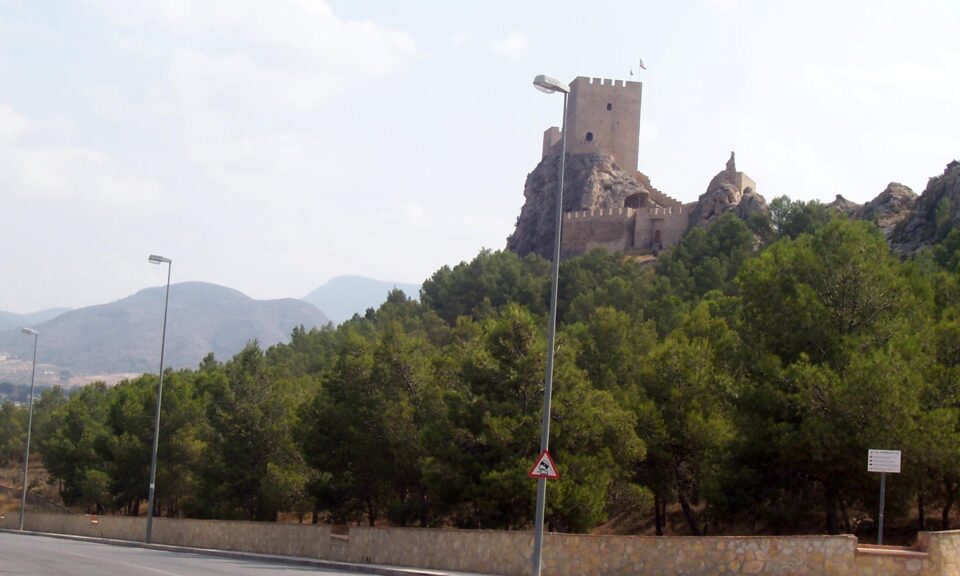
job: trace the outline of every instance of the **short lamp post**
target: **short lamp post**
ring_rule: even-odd
[[[171,259],[156,255],[150,255],[147,260],[153,264],[167,263],[168,271],[165,295],[164,311],[161,344],[159,381],[157,388],[151,461],[148,497],[148,509],[145,542],[149,544],[152,540],[152,525],[154,510],[156,474],[160,427],[160,422],[164,369],[165,336],[167,320],[167,314],[172,263]]]
[[[31,435],[34,392],[38,339],[39,333],[35,330],[26,328],[22,328],[22,333],[29,336],[33,336],[34,342],[33,361],[28,403],[28,420],[23,469],[23,481],[20,512],[19,519],[19,530],[23,532],[25,513],[26,499],[28,484],[28,473]]]
[[[562,207],[565,165],[567,100],[570,89],[568,85],[556,79],[543,75],[538,75],[534,80],[534,86],[539,90],[547,93],[562,92],[564,96],[561,135],[561,148],[559,182],[556,198],[555,233],[552,266],[550,306],[548,328],[548,338],[546,356],[546,370],[541,433],[540,452],[546,452],[549,447],[549,436],[556,326],[559,266],[561,245]],[[546,491],[546,478],[541,476],[538,480],[535,521],[534,547],[532,561],[532,576],[540,576],[542,555]]]

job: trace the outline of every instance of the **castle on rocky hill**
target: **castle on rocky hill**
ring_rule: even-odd
[[[711,218],[714,209],[702,210],[702,200],[685,204],[661,192],[652,186],[648,177],[638,170],[638,156],[642,82],[578,77],[570,83],[567,117],[567,160],[561,252],[563,257],[578,255],[596,248],[622,253],[653,254],[676,243],[691,226]],[[553,224],[547,216],[554,210],[562,135],[560,128],[553,126],[544,131],[541,163],[528,177],[525,192],[526,200],[513,235],[508,240],[508,248],[522,254],[534,252],[548,257],[553,238]],[[745,197],[757,197],[755,183],[745,174],[736,171],[732,155],[727,168],[715,177],[709,188],[722,189],[721,196],[731,196],[721,209],[727,212]]]

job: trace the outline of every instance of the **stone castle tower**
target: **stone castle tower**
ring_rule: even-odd
[[[567,159],[561,251],[561,257],[575,256],[597,248],[633,255],[655,255],[678,242],[691,226],[708,224],[717,216],[730,210],[744,211],[751,207],[766,210],[765,204],[756,192],[756,185],[748,176],[736,170],[732,157],[725,170],[716,176],[698,201],[685,204],[654,188],[648,177],[638,170],[639,137],[642,88],[641,82],[582,77],[577,77],[570,84],[567,114]],[[562,133],[555,125],[544,132],[541,163],[528,176],[524,191],[525,201],[514,232],[508,239],[508,248],[522,254],[533,252],[549,257],[554,230],[551,216],[554,208]],[[750,198],[746,208],[740,203],[742,198]]]
[[[611,154],[616,160],[618,166],[631,173],[637,172],[642,86],[641,82],[582,77],[577,77],[571,82],[567,113],[568,153],[574,154],[601,151]],[[543,157],[551,152],[552,148],[560,142],[562,132],[556,127],[551,127],[544,132]]]

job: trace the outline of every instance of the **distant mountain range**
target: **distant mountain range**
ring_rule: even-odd
[[[40,324],[70,310],[69,308],[53,308],[27,314],[20,314],[9,312],[0,311],[0,331],[30,327]]]
[[[16,383],[23,379],[24,361],[13,372],[20,374],[15,378],[3,373],[3,365],[15,363],[11,355],[23,361],[31,357],[33,340],[20,333],[19,326],[26,323],[40,331],[38,362],[44,368],[38,371],[38,382],[67,381],[71,376],[81,374],[105,375],[156,372],[159,364],[164,298],[164,287],[143,289],[133,295],[115,302],[68,311],[40,323],[24,322],[23,317],[15,318],[16,327],[0,332],[0,356],[7,356],[0,364],[0,378]],[[166,344],[165,365],[173,368],[196,367],[207,353],[213,352],[218,359],[226,360],[241,350],[246,343],[254,339],[264,348],[277,343],[288,341],[293,328],[302,325],[308,329],[328,325],[329,319],[312,304],[298,299],[255,300],[234,289],[202,282],[171,284]]]
[[[331,321],[338,324],[349,319],[355,314],[363,314],[367,308],[377,308],[385,301],[389,292],[395,288],[402,290],[409,297],[419,300],[420,285],[376,280],[359,276],[347,276],[335,277],[303,297],[304,301],[311,303],[324,312]]]

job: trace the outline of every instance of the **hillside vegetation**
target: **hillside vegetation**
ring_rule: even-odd
[[[35,326],[41,332],[39,361],[44,365],[37,378],[47,384],[69,380],[70,374],[92,374],[139,373],[158,368],[165,290],[164,286],[141,290],[133,295],[111,303],[86,307],[66,312]],[[169,314],[166,337],[166,365],[176,368],[195,367],[207,352],[223,356],[235,354],[253,339],[270,344],[288,341],[291,328],[299,324],[310,328],[324,326],[329,320],[314,305],[295,299],[255,300],[236,290],[204,282],[184,282],[170,285]],[[33,340],[25,337],[17,330],[0,332],[0,352],[30,360],[33,350]],[[20,374],[18,380],[24,383],[30,376]]]
[[[865,472],[868,448],[903,450],[903,473],[887,479],[887,518],[919,517],[918,527],[948,528],[960,485],[960,230],[907,261],[895,257],[875,225],[841,219],[821,205],[779,199],[772,206],[773,219],[762,226],[725,215],[709,228],[696,228],[653,265],[640,265],[597,251],[562,264],[551,448],[562,477],[548,488],[547,517],[550,530],[587,532],[616,514],[630,513],[665,531],[667,508],[682,510],[685,534],[748,531],[761,533],[854,531],[857,511],[876,509],[877,475]],[[538,454],[550,264],[538,256],[484,251],[471,261],[440,269],[424,283],[419,303],[394,290],[383,305],[334,329],[294,330],[290,342],[263,350],[253,343],[225,362],[208,355],[197,369],[170,371],[164,382],[157,513],[195,517],[275,520],[281,512],[331,521],[476,528],[526,528],[531,523],[536,483],[525,475]],[[88,385],[68,397],[56,389],[45,392],[37,405],[35,443],[66,504],[126,514],[138,514],[146,494],[156,376],[146,375],[114,386]],[[17,459],[24,411],[9,404],[0,411],[0,459]]]

